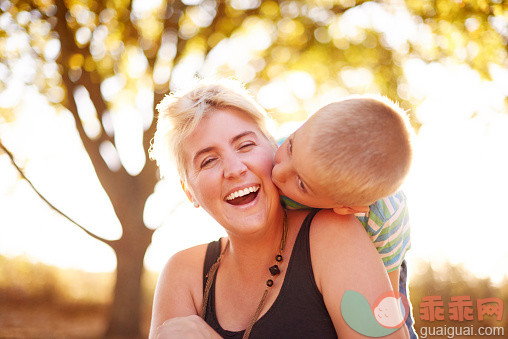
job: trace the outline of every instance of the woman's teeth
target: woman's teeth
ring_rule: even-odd
[[[241,197],[253,192],[257,192],[259,190],[259,186],[253,186],[240,190],[236,191],[227,196],[226,199],[227,200],[229,201],[239,197]]]

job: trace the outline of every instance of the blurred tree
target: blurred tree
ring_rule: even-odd
[[[307,100],[333,92],[335,96],[361,92],[379,92],[409,108],[415,99],[408,95],[402,65],[407,59],[414,58],[427,62],[453,60],[468,64],[487,78],[492,63],[506,67],[506,45],[508,37],[507,3],[500,1],[447,0],[419,1],[415,0],[378,2],[343,0],[274,1],[240,0],[219,1],[209,0],[164,1],[94,0],[0,0],[0,88],[3,92],[0,117],[5,121],[12,120],[20,103],[12,88],[34,86],[58,109],[64,108],[74,115],[77,130],[102,186],[109,197],[123,229],[122,238],[112,241],[93,236],[112,247],[117,257],[117,277],[107,336],[139,336],[140,302],[141,297],[140,280],[145,252],[151,241],[153,231],[144,226],[143,207],[157,181],[155,164],[147,159],[146,153],[155,129],[154,107],[169,90],[177,88],[196,75],[234,76],[245,82],[266,108],[272,110],[279,122],[304,119],[309,109]],[[143,156],[134,164],[121,156],[128,148]],[[278,93],[282,81],[290,93]],[[113,160],[118,158],[122,161],[119,167]],[[125,143],[126,132],[132,143]]]

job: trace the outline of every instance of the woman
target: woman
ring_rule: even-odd
[[[363,228],[354,217],[341,217],[328,211],[284,211],[280,203],[278,191],[271,181],[275,144],[264,127],[265,117],[264,112],[249,96],[223,83],[201,85],[181,96],[166,97],[158,107],[160,115],[152,152],[164,174],[170,153],[174,157],[185,192],[196,207],[201,206],[225,228],[228,237],[207,245],[200,245],[175,254],[169,261],[161,273],[155,293],[150,338],[181,337],[302,337],[361,337],[343,321],[339,302],[347,289],[360,292],[371,304],[390,287],[384,268]],[[398,330],[392,337],[404,336]]]

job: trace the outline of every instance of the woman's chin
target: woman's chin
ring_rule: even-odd
[[[259,190],[256,195],[237,204],[225,202],[225,215],[227,219],[226,224],[229,226],[223,225],[227,230],[231,227],[231,231],[235,233],[240,232],[245,235],[255,233],[267,225],[268,211],[266,197],[263,191]]]

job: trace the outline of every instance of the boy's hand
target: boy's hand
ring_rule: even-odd
[[[369,212],[369,206],[342,206],[338,207],[334,207],[333,210],[336,214],[341,215],[346,215],[360,213],[365,213]]]

